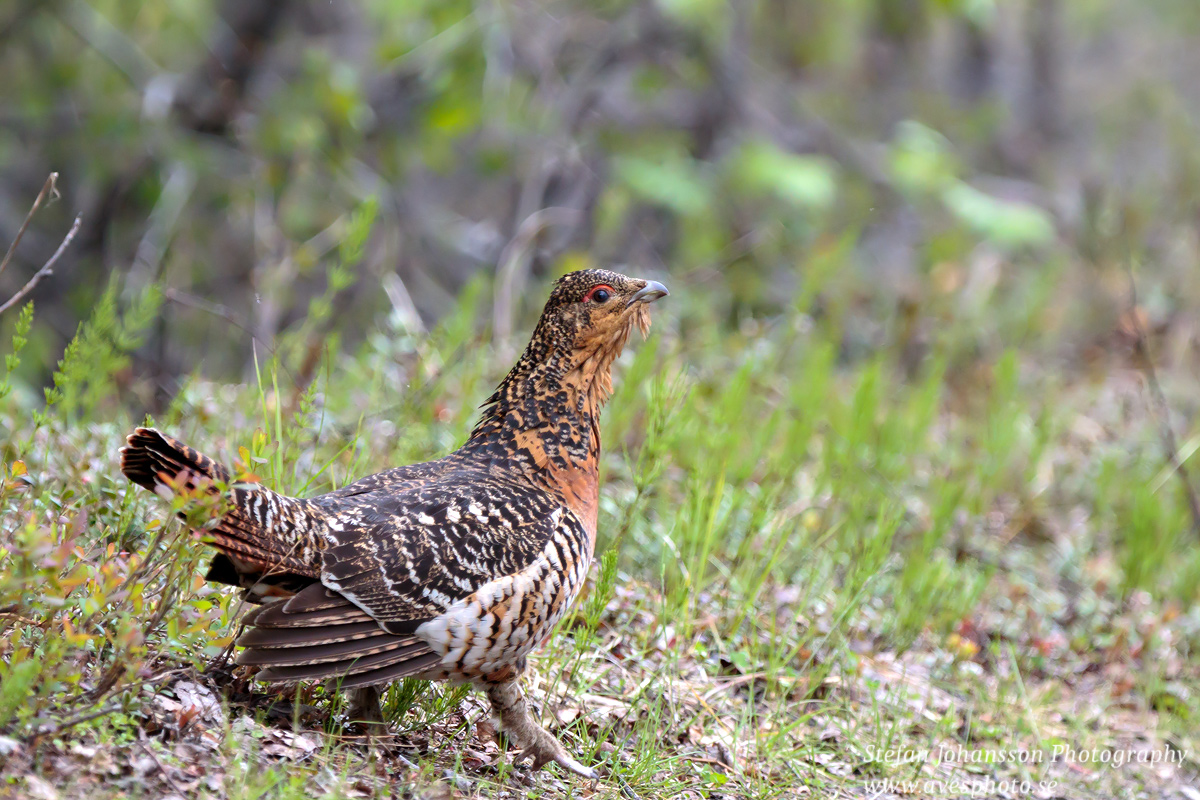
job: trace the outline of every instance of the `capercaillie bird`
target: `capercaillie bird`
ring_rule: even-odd
[[[502,728],[536,770],[551,762],[586,778],[598,775],[577,761],[531,716],[519,682],[529,653],[545,641],[580,591],[592,559],[597,529],[600,412],[611,392],[611,367],[634,327],[649,331],[648,304],[668,294],[662,284],[595,269],[569,273],[556,282],[526,350],[483,406],[483,415],[462,447],[439,460],[390,469],[315,498],[286,497],[256,483],[237,482],[228,468],[152,428],[137,428],[121,450],[121,470],[130,480],[166,497],[181,492],[222,495],[224,505],[200,533],[217,550],[206,579],[239,587],[258,605],[242,618],[247,630],[237,639],[239,664],[261,667],[256,678],[273,683],[324,679],[351,692],[356,713],[380,722],[378,687],[407,676],[472,684],[486,693]]]

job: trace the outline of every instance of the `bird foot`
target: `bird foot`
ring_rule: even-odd
[[[570,756],[558,741],[530,716],[527,702],[516,680],[490,686],[486,690],[495,714],[500,720],[501,728],[506,734],[523,751],[514,759],[515,764],[529,758],[533,771],[537,771],[549,763],[555,763],[567,771],[591,780],[598,780],[600,776],[596,771],[583,765]]]
[[[349,700],[347,715],[353,729],[369,737],[379,737],[388,735],[388,727],[383,717],[380,699],[380,693],[376,687],[364,687],[348,691]]]
[[[587,779],[598,780],[600,776],[595,770],[585,766],[570,756],[558,741],[544,729],[538,728],[536,733],[534,742],[526,747],[514,760],[515,765],[527,759],[530,760],[532,770],[537,771],[549,763],[554,763],[566,770]]]

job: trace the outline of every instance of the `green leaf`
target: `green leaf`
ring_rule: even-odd
[[[618,157],[615,161],[616,174],[628,188],[643,199],[667,207],[684,216],[699,216],[709,208],[711,192],[708,182],[692,161],[673,156],[669,156],[658,162],[638,157]]]
[[[834,200],[837,188],[835,167],[823,157],[795,155],[782,150],[772,144],[764,142],[751,142],[743,148],[735,164],[735,177],[743,182],[752,190],[775,193],[780,199],[798,206],[814,208],[828,207]]]
[[[942,200],[953,215],[970,228],[998,245],[1014,248],[1046,244],[1054,238],[1055,228],[1048,214],[1038,207],[1028,204],[997,199],[965,183],[957,181],[943,191]]]
[[[955,162],[951,155],[949,142],[938,132],[914,120],[907,120],[899,124],[890,155],[890,172],[900,189],[911,192],[924,193],[941,190],[954,179],[957,171]]]
[[[725,18],[728,11],[726,4],[718,0],[658,0],[658,4],[664,15],[693,26],[719,26],[725,23]]]

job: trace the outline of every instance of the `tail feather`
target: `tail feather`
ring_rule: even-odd
[[[208,578],[252,589],[247,594],[283,594],[291,597],[261,606],[242,617],[247,630],[236,643],[243,648],[237,663],[261,667],[257,679],[272,682],[293,682],[309,679],[325,679],[345,688],[384,684],[401,677],[436,673],[441,657],[414,635],[391,633],[346,597],[319,583],[320,572],[316,533],[325,522],[320,510],[307,501],[285,497],[258,485],[235,484],[229,469],[174,439],[150,428],[137,428],[121,451],[121,470],[132,481],[167,498],[184,491],[217,493],[227,489],[227,503],[214,525],[206,525],[202,534],[221,552],[214,558]]]
[[[295,664],[265,667],[256,677],[260,680],[271,682],[290,682],[304,680],[325,679],[342,688],[353,688],[365,685],[377,685],[401,677],[418,676],[437,665],[441,656],[432,652],[427,644],[418,640],[410,640],[410,644],[350,660],[343,660],[335,663]]]
[[[130,480],[158,494],[161,487],[172,488],[163,479],[164,475],[172,480],[189,469],[213,481],[228,484],[231,479],[230,473],[224,466],[184,444],[151,428],[137,428],[127,439],[127,446],[121,449],[121,466],[123,472]]]
[[[402,678],[411,677],[420,677],[430,671],[436,672],[441,659],[439,654],[427,650],[423,652],[408,654],[406,658],[368,671],[356,672],[335,678],[332,682],[337,688],[346,689],[383,685]]]
[[[228,557],[239,575],[250,575],[252,580],[263,575],[293,574],[313,578],[320,577],[314,538],[318,511],[305,501],[286,497],[261,486],[240,484],[229,489],[229,504],[214,526],[204,531],[211,544]],[[120,450],[122,472],[132,481],[164,497],[171,497],[180,491],[205,491],[215,494],[232,483],[233,477],[227,468],[183,443],[151,428],[137,428],[127,439],[127,445]]]
[[[238,640],[239,646],[248,648],[238,657],[238,664],[264,666],[314,666],[322,664],[334,664],[345,661],[352,662],[370,657],[383,657],[379,654],[402,652],[404,648],[421,647],[428,651],[428,645],[412,637],[400,644],[389,640],[396,637],[386,633],[376,624],[364,623],[373,627],[373,631],[349,630],[350,626],[338,626],[344,629],[328,635],[317,644],[293,644],[289,646],[267,646],[251,647],[254,640],[247,641],[244,636]],[[264,637],[273,644],[279,640],[273,637]]]
[[[413,636],[386,633],[377,622],[343,596],[333,593],[320,584],[312,584],[287,600],[271,603],[249,613],[242,619],[248,630],[237,641],[238,646],[245,648],[236,659],[239,664],[264,667],[256,677],[263,681],[290,682],[308,679],[328,679],[346,687],[374,685],[408,675],[419,675],[435,667],[440,659],[425,642]]]

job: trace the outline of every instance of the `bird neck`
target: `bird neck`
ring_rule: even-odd
[[[599,415],[611,391],[611,358],[603,358],[601,353],[585,349],[559,347],[536,334],[522,356],[485,404],[483,414],[463,450],[491,452],[516,461],[528,470],[539,471],[595,473],[600,447]]]
[[[598,461],[600,450],[599,416],[612,390],[611,367],[626,342],[633,324],[646,331],[649,316],[643,313],[615,335],[565,336],[560,325],[543,317],[524,353],[484,406],[484,414],[459,454],[493,470],[498,465],[521,472],[527,479],[562,498],[588,531],[590,547],[594,547],[598,517]]]
[[[542,345],[535,339],[485,405],[484,415],[459,453],[462,457],[492,469],[514,470],[532,483],[561,498],[583,524],[593,545],[598,521],[598,460],[600,449],[599,415],[611,385],[610,373],[611,359],[598,370],[588,366],[596,360],[576,351],[566,352]]]

